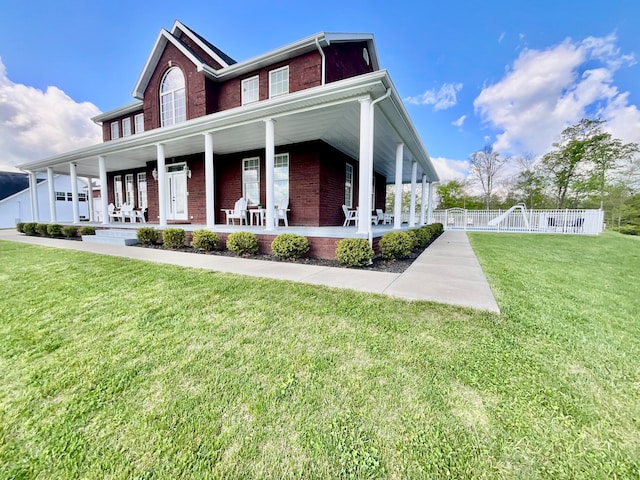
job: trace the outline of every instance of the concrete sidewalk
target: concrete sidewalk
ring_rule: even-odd
[[[211,255],[196,255],[191,253],[62,240],[19,234],[14,229],[0,230],[0,240],[5,240],[59,248],[63,248],[181,266],[328,286],[381,294],[411,300],[424,300],[469,307],[499,313],[499,308],[493,296],[483,272],[464,232],[460,231],[446,231],[402,274],[342,268],[337,268],[282,262],[277,263],[268,261]]]

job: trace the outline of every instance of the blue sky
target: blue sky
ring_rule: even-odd
[[[237,60],[241,61],[321,31],[374,33],[381,67],[387,69],[443,179],[465,176],[470,154],[489,142],[505,155],[544,154],[563,128],[585,116],[606,118],[609,131],[626,141],[640,141],[640,36],[636,31],[640,16],[640,4],[637,0],[473,1],[327,1],[312,3],[288,1],[256,2],[176,1],[136,2],[39,1],[3,3],[0,7],[0,144],[0,170],[101,140],[88,117],[132,102],[131,92],[161,27],[168,29],[177,18]]]

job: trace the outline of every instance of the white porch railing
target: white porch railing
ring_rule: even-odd
[[[603,229],[603,211],[595,209],[529,210],[520,204],[507,210],[467,210],[459,208],[454,208],[446,210],[434,210],[432,217],[432,222],[438,222],[443,224],[445,230],[451,230],[519,232],[576,234],[599,235]]]

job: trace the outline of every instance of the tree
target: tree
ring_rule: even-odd
[[[465,198],[467,195],[466,190],[466,186],[463,182],[456,180],[452,180],[448,182],[437,186],[436,191],[439,199],[438,206],[439,209],[447,209],[456,207],[463,208],[465,207]]]
[[[492,145],[487,145],[480,151],[474,152],[471,156],[470,174],[480,185],[483,190],[486,210],[490,208],[491,199],[497,178],[500,171],[505,164],[507,160],[500,157],[499,153],[493,150]]]
[[[582,196],[596,193],[600,195],[601,207],[603,203],[607,181],[607,174],[616,168],[621,161],[630,160],[638,150],[638,145],[633,143],[625,144],[602,130],[603,120],[582,119],[578,124],[565,128],[561,134],[560,141],[553,143],[553,150],[543,156],[542,163],[554,188],[557,208],[564,208],[567,200],[572,194],[577,200]]]
[[[547,202],[547,198],[545,193],[547,186],[547,181],[535,157],[532,153],[528,152],[515,159],[520,167],[520,172],[514,180],[510,196],[520,202],[524,202],[529,209],[540,208],[544,206]]]

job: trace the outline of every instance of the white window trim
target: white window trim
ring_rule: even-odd
[[[242,80],[241,85],[241,104],[243,105],[253,103],[259,101],[259,76],[255,74],[255,76],[248,78]],[[245,94],[246,88],[245,90],[245,85],[250,82],[256,81],[257,86],[255,99],[247,100]]]
[[[115,122],[111,122],[110,126],[111,132],[111,139],[114,140],[119,138],[119,123],[120,122],[116,121]]]
[[[144,115],[145,114],[141,113],[140,114],[136,114],[134,117],[134,124],[135,132],[136,134],[144,132]],[[141,119],[140,123],[137,119]]]
[[[289,65],[269,71],[269,98],[273,98],[279,96],[284,95],[289,93]],[[287,86],[286,91],[281,92],[274,94],[273,91],[273,75],[280,72],[285,71],[286,69],[287,75],[286,74],[287,82]]]
[[[260,157],[250,157],[248,158],[244,158],[242,162],[242,170],[241,174],[242,176],[242,180],[243,198],[247,199],[246,191],[246,187],[247,183],[257,183],[258,187],[257,193],[258,197],[258,204],[260,200]],[[245,166],[248,161],[257,161],[257,182],[245,182]]]
[[[344,201],[346,206],[349,208],[353,208],[353,165],[350,163],[346,163],[345,170],[345,197]],[[349,186],[349,196],[347,199],[346,191]],[[350,180],[348,177],[346,172],[350,171]]]
[[[137,204],[138,208],[144,209],[148,208],[147,189],[146,172],[139,172],[136,177],[137,183]],[[140,179],[144,176],[144,180]]]
[[[114,178],[114,204],[116,208],[122,207],[123,197],[123,191],[122,176],[117,174]]]
[[[122,119],[122,135],[123,137],[130,136],[132,133],[131,122],[131,118],[127,117]]]
[[[170,126],[186,121],[187,116],[186,79],[184,73],[179,67],[171,67],[166,71],[161,80],[159,89],[160,113],[161,127]],[[170,90],[166,92],[162,92],[162,88],[167,77],[175,68],[182,75],[183,83],[183,87],[176,89]],[[178,119],[176,113],[178,109],[176,107],[176,94],[181,91],[183,92],[184,106],[184,119]],[[163,97],[171,97],[171,116],[168,122],[165,123],[165,119],[163,107]]]

